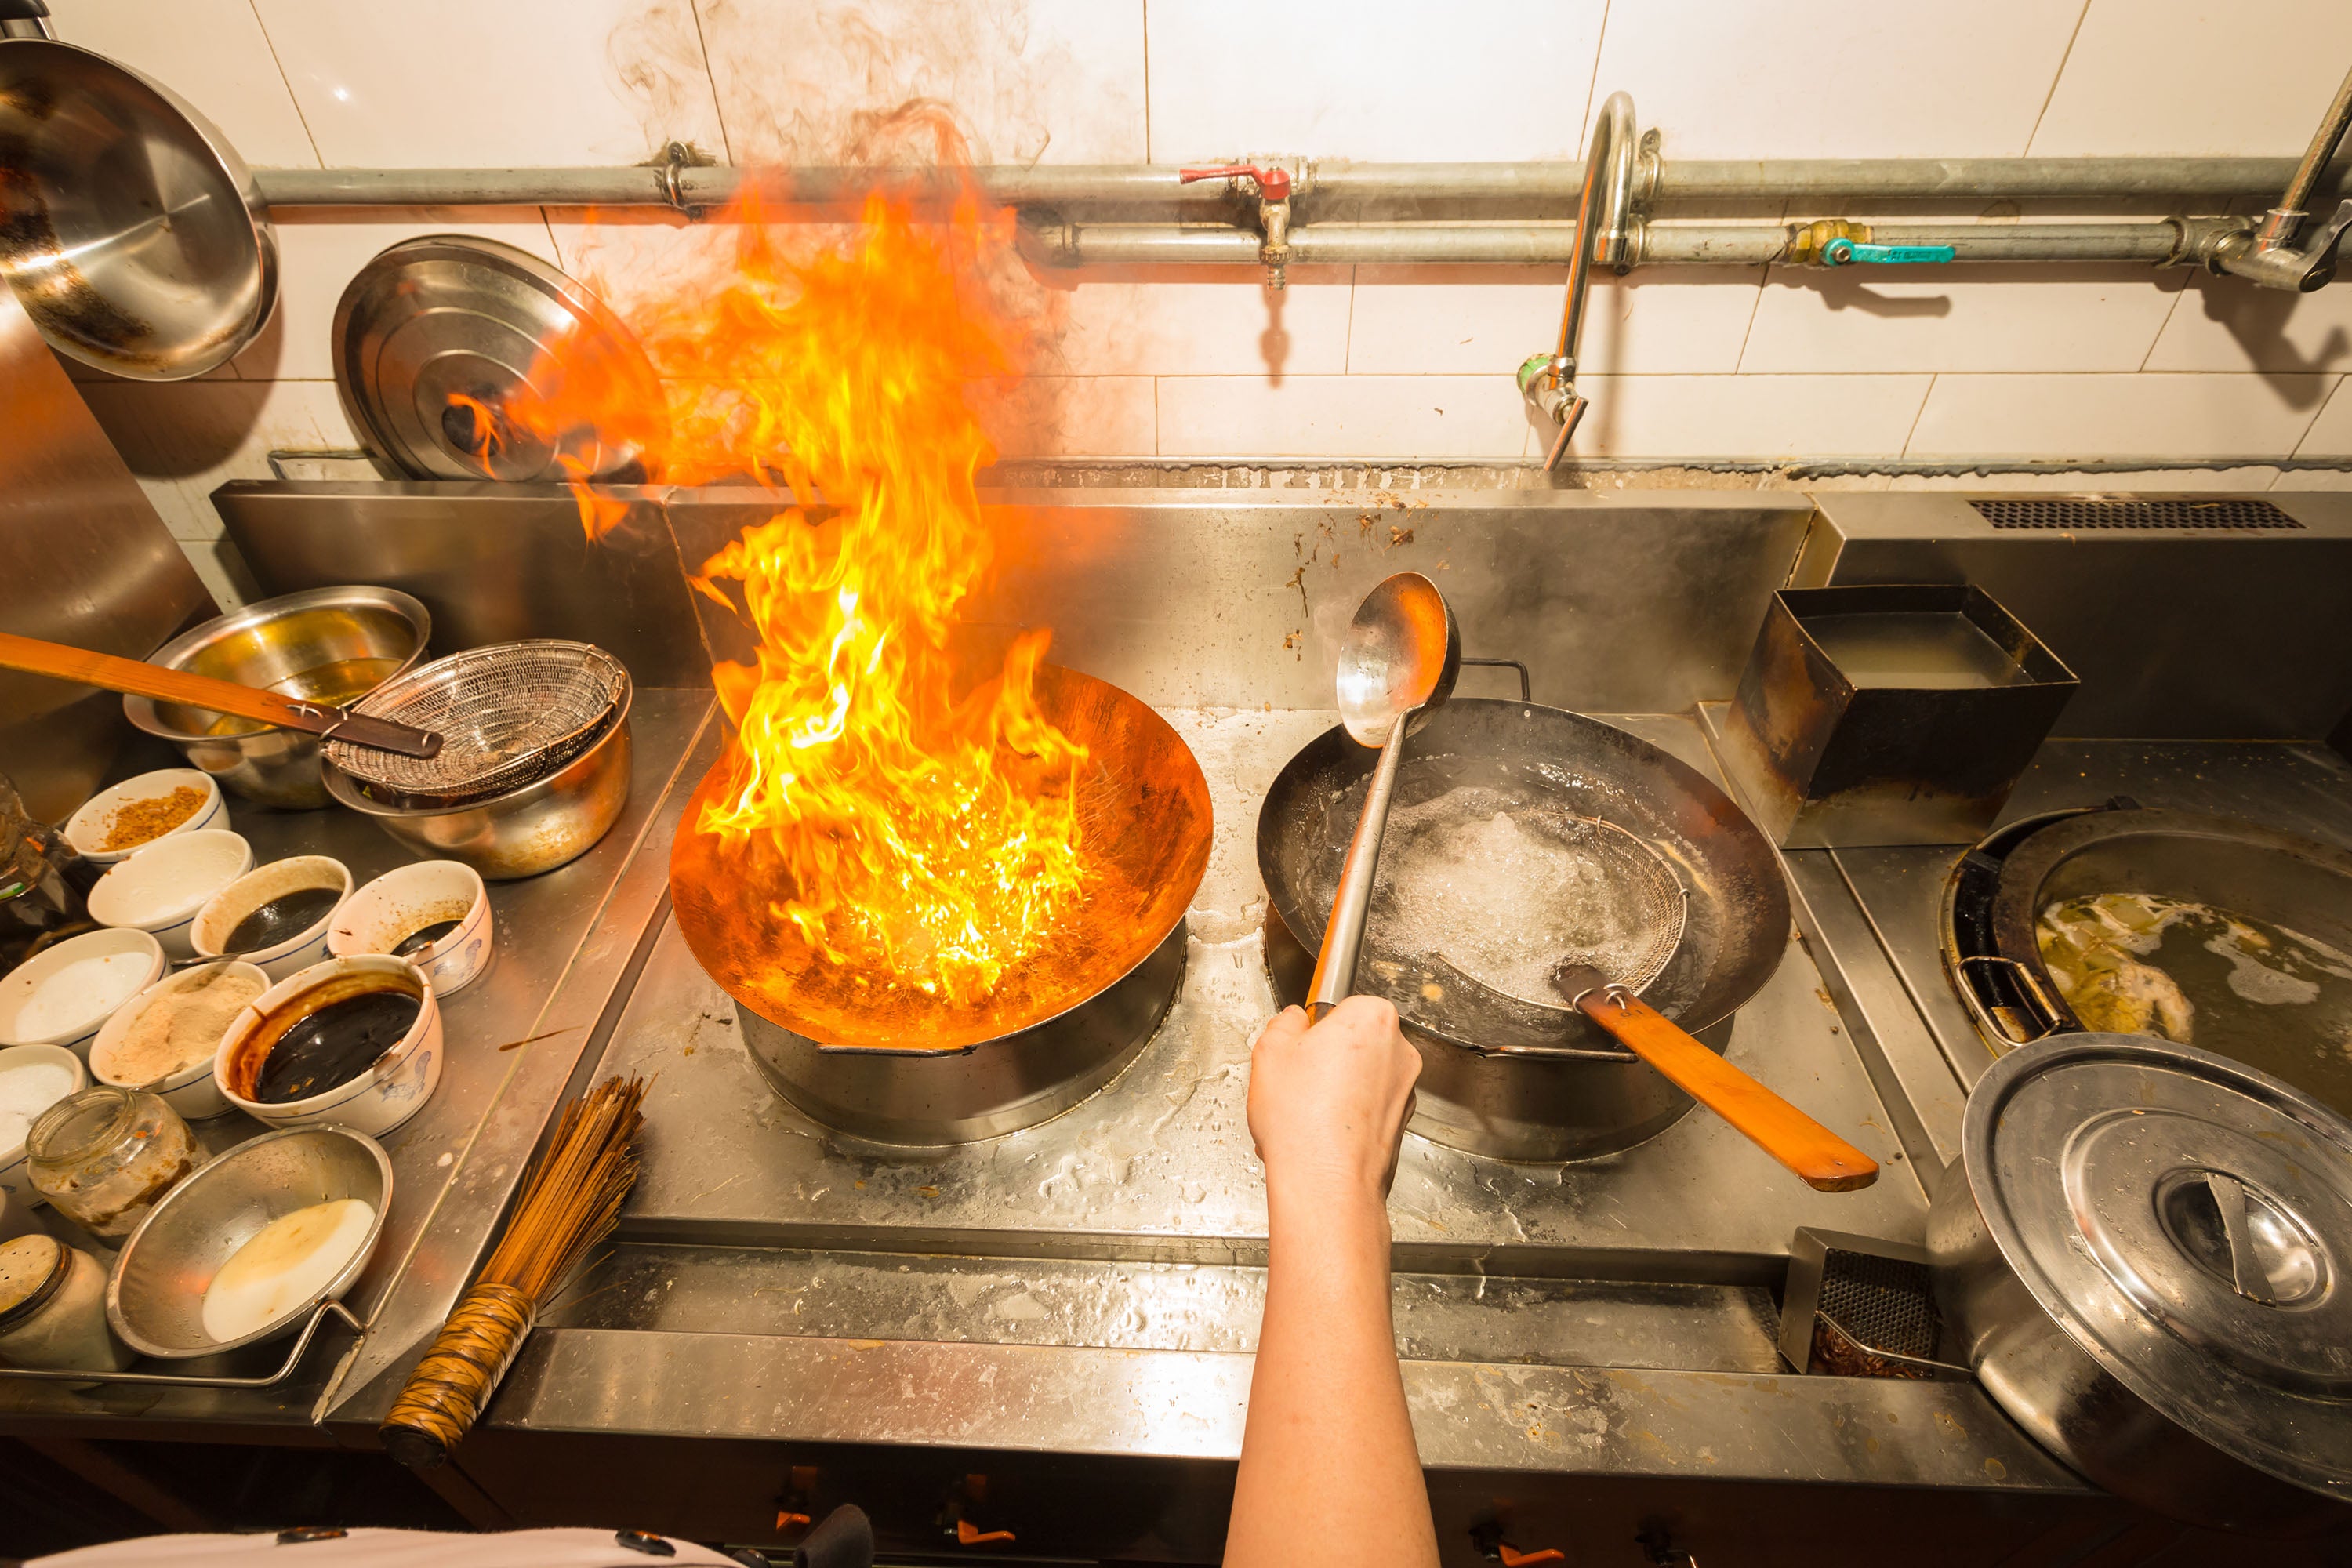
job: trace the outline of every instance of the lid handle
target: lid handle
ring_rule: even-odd
[[[2221,1172],[2204,1172],[2204,1181],[2222,1223],[2231,1263],[2233,1286],[2239,1294],[2263,1305],[2275,1305],[2277,1293],[2252,1236],[2242,1183]]]

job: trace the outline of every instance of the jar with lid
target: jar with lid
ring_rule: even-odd
[[[108,1324],[104,1299],[108,1270],[89,1254],[37,1232],[0,1244],[0,1363],[29,1369],[120,1371],[134,1358],[131,1352],[112,1336]]]
[[[202,1163],[202,1152],[184,1121],[157,1094],[108,1085],[89,1089],[55,1103],[34,1122],[25,1142],[31,1182],[63,1215],[96,1237],[111,1240],[127,1237],[159,1200]]]

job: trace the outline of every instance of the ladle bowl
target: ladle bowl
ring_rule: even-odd
[[[1353,978],[1376,875],[1381,845],[1403,743],[1450,696],[1461,666],[1459,628],[1435,584],[1418,573],[1400,573],[1381,582],[1360,605],[1341,646],[1336,678],[1337,701],[1347,733],[1360,744],[1381,752],[1343,867],[1306,1005],[1310,1018],[1318,1021],[1353,991]]]

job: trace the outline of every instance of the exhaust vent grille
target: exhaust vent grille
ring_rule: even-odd
[[[1997,530],[2099,531],[2104,530],[2300,530],[2305,526],[2267,500],[2231,498],[2148,498],[2057,497],[2007,500],[1973,500],[1969,504]]]

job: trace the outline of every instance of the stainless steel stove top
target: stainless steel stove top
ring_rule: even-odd
[[[1826,982],[1856,1030],[1857,1043],[1878,1081],[1901,1083],[1896,1108],[1916,1119],[1905,1136],[1916,1160],[1951,1157],[1965,1095],[1995,1058],[1948,983],[1940,951],[1941,900],[1958,846],[1792,850],[1783,855]],[[2352,768],[2328,748],[2310,743],[2114,740],[2047,741],[2001,813],[2000,826],[2051,811],[2097,806],[2120,795],[2148,807],[2187,810],[2254,822],[2288,832],[2352,847]],[[1711,734],[1721,721],[1723,704],[1706,704],[1700,719]]]
[[[1276,1003],[1264,964],[1263,896],[1252,852],[1257,804],[1270,778],[1297,749],[1332,722],[1324,712],[1192,710],[1170,713],[1203,764],[1218,816],[1211,865],[1190,918],[1189,967],[1176,1005],[1140,1058],[1104,1091],[1056,1121],[1010,1137],[933,1151],[894,1150],[827,1131],[772,1094],[746,1058],[730,1001],[701,972],[674,929],[663,932],[599,1071],[641,1072],[651,1079],[644,1173],[625,1214],[625,1237],[649,1241],[1106,1263],[1251,1265],[1263,1262],[1264,1197],[1245,1121],[1247,1050]],[[1401,1267],[1443,1272],[1744,1285],[1778,1279],[1793,1228],[1805,1224],[1900,1237],[1917,1233],[1924,1197],[1811,962],[1793,936],[1778,974],[1738,1017],[1728,1054],[1887,1163],[1886,1177],[1859,1194],[1816,1194],[1712,1116],[1696,1111],[1651,1142],[1611,1159],[1573,1165],[1522,1165],[1470,1156],[1409,1136],[1391,1205]],[[1690,718],[1644,717],[1619,722],[1712,773],[1705,738]],[[1251,1302],[1233,1300],[1232,1321],[1255,1320]]]

